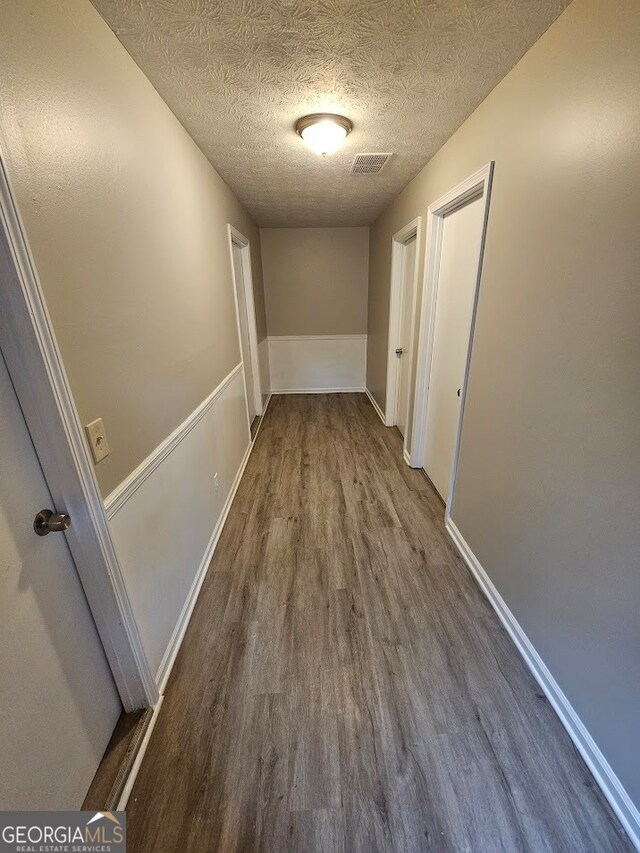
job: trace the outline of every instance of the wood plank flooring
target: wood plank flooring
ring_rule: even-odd
[[[631,851],[618,823],[554,713],[450,543],[443,525],[443,505],[424,476],[404,465],[398,435],[383,426],[364,394],[279,396],[272,398],[169,683],[163,706],[128,806],[129,851],[319,851],[404,851]]]
[[[122,795],[125,784],[140,748],[152,716],[152,709],[146,709],[127,713],[122,713],[111,738],[82,805],[82,810],[92,810],[111,811],[115,809]]]

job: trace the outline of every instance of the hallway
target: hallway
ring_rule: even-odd
[[[384,427],[364,394],[273,396],[170,678],[159,718],[127,808],[130,851],[323,851],[615,851],[632,849],[561,724],[448,539],[443,523],[444,508],[423,474],[404,465],[399,435]]]

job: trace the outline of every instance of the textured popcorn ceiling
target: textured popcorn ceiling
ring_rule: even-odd
[[[364,225],[373,221],[502,78],[568,4],[566,0],[250,0],[92,0],[100,13],[229,185],[261,226]],[[299,116],[316,111],[335,111],[350,117],[355,127],[341,151],[325,159],[315,156],[294,132],[293,124]],[[380,175],[354,176],[349,170],[356,152],[395,152]]]

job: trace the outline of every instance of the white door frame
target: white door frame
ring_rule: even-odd
[[[144,649],[110,531],[102,499],[42,290],[1,152],[0,153],[0,345],[54,504],[51,508],[71,515],[72,525],[65,535],[125,711],[152,706],[158,701],[158,692]],[[45,507],[33,507],[34,516]],[[32,519],[23,519],[24,524],[32,524]]]
[[[462,387],[460,410],[455,441],[449,492],[445,516],[448,521],[453,500],[468,377],[476,320],[478,298],[485,244],[494,165],[494,160],[490,162],[430,205],[427,212],[427,239],[420,325],[412,434],[414,438],[410,458],[410,467],[421,468],[424,463],[429,383],[433,350],[438,285],[442,247],[444,217],[483,193],[483,211],[482,232],[464,376]]]
[[[397,425],[397,405],[401,359],[395,353],[401,332],[403,285],[404,281],[403,270],[403,257],[405,244],[415,235],[416,241],[415,263],[413,287],[413,300],[411,316],[415,321],[419,276],[419,266],[422,244],[422,217],[418,216],[392,236],[392,245],[389,318],[387,376],[387,383],[385,409],[385,426],[393,426]],[[407,426],[403,449],[404,458],[408,461],[409,418],[412,384],[414,345],[414,332],[415,322],[411,326],[409,350],[405,355],[409,363],[407,406],[405,422]]]
[[[263,414],[262,394],[260,374],[256,317],[252,277],[252,271],[250,241],[229,223],[228,225],[228,236],[236,315],[241,360],[242,358],[242,343],[239,305],[233,257],[233,245],[237,246],[240,250],[242,259],[242,284],[247,312],[247,326],[249,334],[249,342],[254,398],[254,406],[258,416]],[[243,363],[243,376],[245,384],[245,397],[247,401],[247,416],[249,420],[246,380],[246,376]]]

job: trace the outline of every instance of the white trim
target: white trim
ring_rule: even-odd
[[[615,773],[550,671],[449,515],[446,519],[446,528],[462,557],[536,680],[544,692],[559,718],[629,836],[636,849],[640,851],[640,812],[634,804]]]
[[[105,509],[108,518],[112,519],[150,475],[190,432],[212,407],[217,399],[224,391],[228,385],[242,368],[243,365],[241,361],[222,381],[206,399],[144,460],[139,464],[135,470],[110,493],[104,501]]]
[[[238,297],[233,256],[233,245],[238,246],[241,252],[242,264],[242,286],[245,299],[247,325],[249,338],[250,362],[251,367],[254,402],[254,406],[257,415],[261,415],[263,411],[260,366],[258,351],[257,326],[253,288],[250,241],[230,224],[227,224],[231,267],[240,354],[242,360],[242,341]],[[249,421],[249,412],[247,403],[247,417]],[[246,376],[245,378],[245,396],[246,394]]]
[[[448,506],[452,505],[459,450],[459,444],[466,397],[467,382],[476,322],[477,306],[484,254],[493,175],[494,161],[490,162],[455,187],[428,207],[427,216],[427,234],[420,322],[412,431],[412,445],[410,451],[410,466],[417,468],[423,467],[429,386],[436,314],[436,301],[442,244],[444,217],[465,204],[482,192],[484,205],[481,242],[472,313],[458,424],[452,464],[451,481],[448,499]]]
[[[323,394],[346,393],[363,393],[367,391],[364,386],[346,388],[342,387],[328,388],[308,388],[286,389],[280,389],[272,391],[272,396],[292,394]]]
[[[81,581],[124,708],[128,711],[155,704],[158,694],[133,612],[89,454],[30,248],[0,152],[0,317],[0,344],[56,509],[70,513],[72,525],[65,535]]]
[[[405,421],[407,425],[403,442],[403,458],[408,450],[409,416],[412,386],[415,339],[415,321],[419,280],[419,270],[422,247],[422,217],[418,216],[392,236],[392,250],[388,341],[387,380],[385,410],[385,426],[393,426],[397,424],[397,404],[399,381],[400,360],[395,353],[401,331],[403,290],[403,254],[406,243],[415,235],[416,243],[411,320],[409,351],[402,355],[408,359],[409,369]]]
[[[373,407],[379,416],[383,424],[386,426],[384,413],[382,411],[374,397],[368,388],[364,388],[365,392],[367,396]]]
[[[137,753],[133,764],[130,769],[119,800],[116,807],[116,811],[123,811],[126,807],[143,761],[145,755],[163,703],[164,696],[162,694],[152,710],[152,715]]]
[[[403,458],[407,465],[410,465],[410,454],[406,447],[404,448],[403,449]]]
[[[315,341],[319,340],[323,341],[328,340],[366,340],[368,334],[357,334],[349,335],[346,334],[342,335],[290,335],[280,336],[268,335],[268,341]]]

